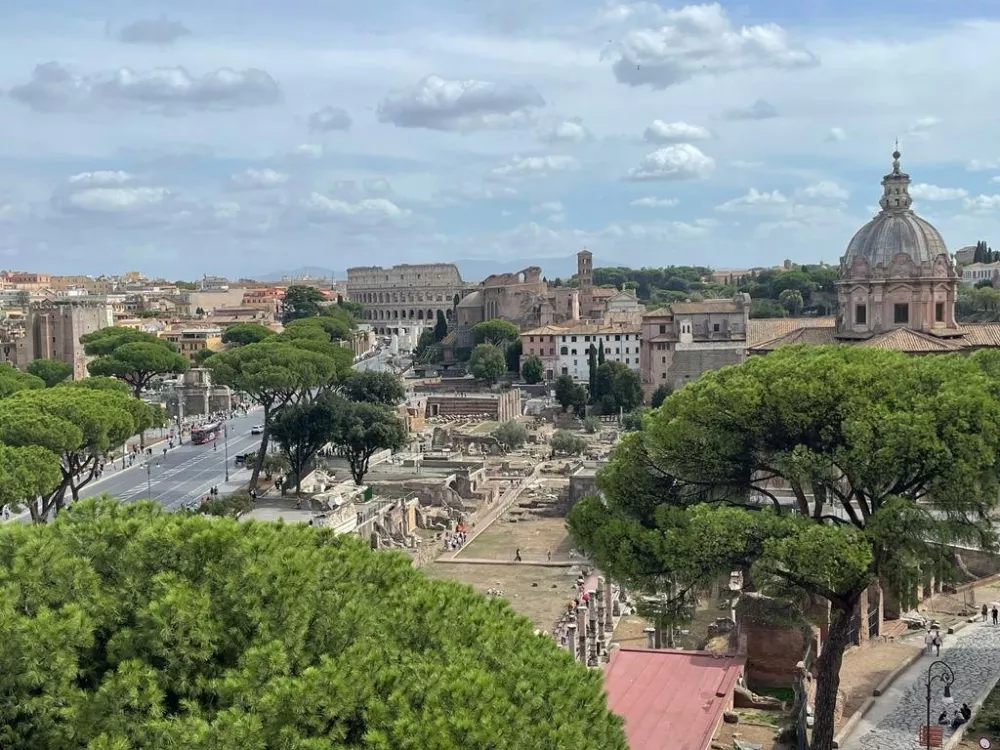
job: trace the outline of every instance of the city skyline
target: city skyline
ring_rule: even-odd
[[[28,12],[0,11],[0,118],[10,127],[0,147],[0,258],[5,266],[53,273],[109,273],[132,267],[174,279],[219,273],[237,278],[304,266],[328,268],[487,259],[511,268],[591,248],[599,265],[748,267],[794,261],[836,263],[855,230],[877,210],[878,181],[890,168],[893,141],[898,136],[917,211],[940,229],[951,251],[995,235],[1000,204],[1000,155],[990,143],[994,83],[967,73],[994,67],[1000,21],[984,2],[946,13],[932,2],[914,4],[905,20],[878,13],[862,3],[751,3],[715,5],[485,3],[480,9],[443,2],[416,12],[401,4],[329,14],[309,0],[296,0],[276,11],[217,2],[135,7],[107,1],[83,10],[47,0]]]

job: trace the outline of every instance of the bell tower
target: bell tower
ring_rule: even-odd
[[[577,254],[577,262],[578,264],[577,275],[579,287],[579,301],[581,317],[589,318],[591,314],[591,309],[593,305],[593,254],[585,248]]]

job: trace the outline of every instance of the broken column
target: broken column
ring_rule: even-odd
[[[587,608],[580,604],[576,611],[577,617],[576,628],[579,647],[578,656],[578,660],[587,663]]]
[[[578,660],[577,650],[578,646],[576,634],[577,626],[573,623],[568,623],[566,626],[566,641],[568,650],[574,660]]]
[[[605,611],[605,620],[603,625],[605,632],[613,632],[614,628],[613,593],[613,584],[609,578],[604,589]]]
[[[651,627],[646,627],[643,631],[646,637],[646,646],[649,650],[655,648],[655,628]]]
[[[605,590],[608,585],[603,578],[599,578],[597,592],[597,630],[603,632],[605,628],[606,617],[605,604],[606,599]]]

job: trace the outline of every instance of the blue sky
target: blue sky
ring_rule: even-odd
[[[902,14],[896,2],[810,0],[693,4],[494,0],[360,4],[340,0],[124,2],[101,0],[86,4],[37,0],[29,11],[0,8],[0,266],[63,273],[139,270],[176,278],[216,273],[238,276],[312,264],[338,269],[356,265],[489,258],[519,269],[528,260],[566,257],[587,245],[601,264],[656,265],[692,263],[731,268],[793,260],[835,262],[857,228],[872,216],[896,136],[914,184],[915,209],[936,224],[953,250],[983,238],[1000,246],[1000,148],[995,137],[1000,97],[1000,10],[995,3],[913,0]]]

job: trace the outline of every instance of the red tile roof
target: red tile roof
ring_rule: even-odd
[[[610,709],[623,717],[630,750],[707,750],[720,721],[723,711],[729,706],[733,688],[745,665],[745,657],[721,656],[706,652],[638,649],[615,649],[605,670],[605,685]]]

